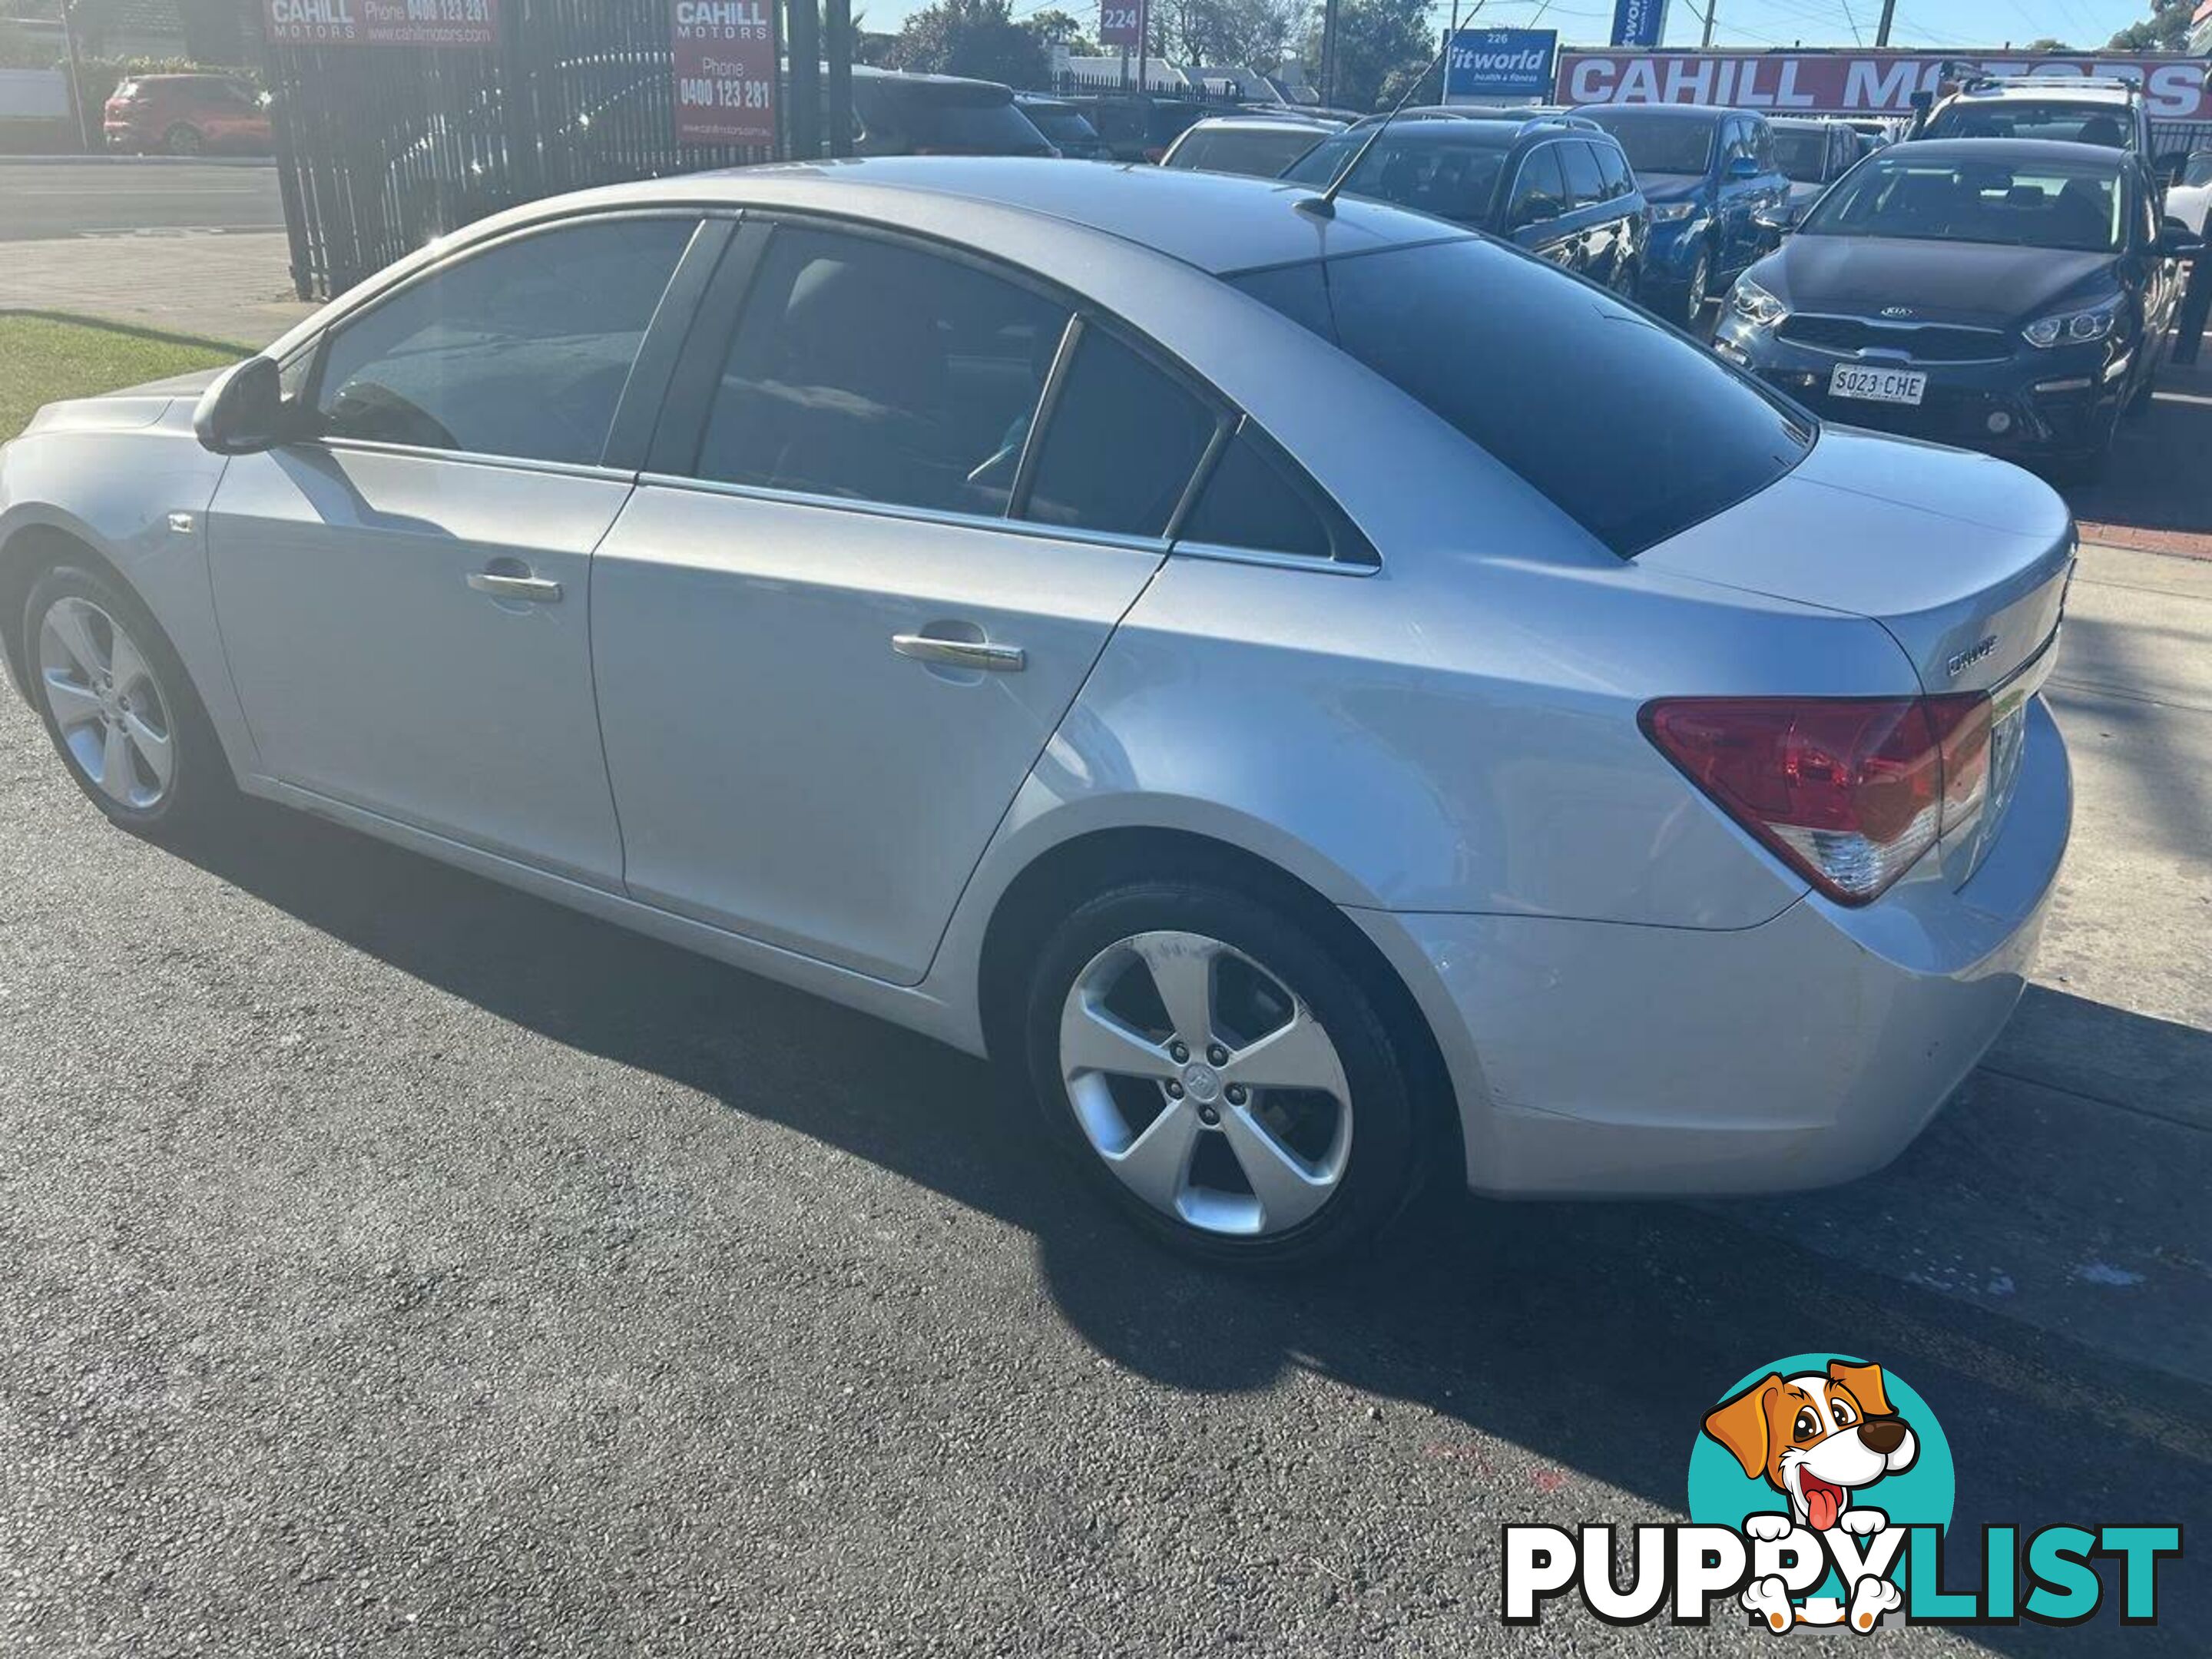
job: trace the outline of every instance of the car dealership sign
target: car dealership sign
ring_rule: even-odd
[[[1897,117],[1911,115],[1912,94],[1937,91],[1946,63],[1999,75],[2031,75],[2059,82],[2091,75],[2128,78],[2144,85],[2152,119],[2167,121],[2212,120],[2212,100],[2205,94],[2203,60],[2165,55],[2015,58],[1943,56],[1899,52],[1680,52],[1569,51],[1561,54],[1557,95],[1566,103],[1706,103],[1775,112]]]
[[[775,0],[672,0],[672,47],[677,135],[680,143],[772,145],[776,140],[776,97],[779,68]]]
[[[485,48],[496,43],[499,0],[264,0],[264,23],[269,42],[274,46],[313,46],[362,45],[465,49]]]

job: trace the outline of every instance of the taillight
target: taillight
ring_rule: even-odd
[[[1870,902],[1911,866],[1944,831],[1967,821],[1986,798],[1991,709],[1986,695],[1969,694],[1923,698],[1839,699],[1693,698],[1658,700],[1644,706],[1640,722],[1652,742],[1718,805],[1831,898],[1852,906]]]

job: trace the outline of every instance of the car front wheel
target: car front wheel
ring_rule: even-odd
[[[229,775],[214,733],[175,653],[137,597],[94,571],[64,565],[35,584],[26,608],[25,634],[40,714],[70,775],[112,822],[145,835],[173,834],[204,822],[230,790]]]
[[[1045,947],[1027,1000],[1030,1078],[1050,1131],[1113,1203],[1145,1230],[1186,1254],[1218,1264],[1287,1267],[1310,1265],[1371,1240],[1413,1197],[1421,1171],[1419,1119],[1407,1051],[1371,993],[1308,924],[1232,888],[1164,878],[1122,885],[1084,904],[1058,927]]]
[[[170,128],[165,137],[164,144],[167,154],[179,156],[195,156],[201,154],[204,147],[203,137],[198,129],[187,124],[179,123]]]
[[[1702,321],[1710,293],[1711,269],[1710,252],[1701,247],[1696,256],[1686,285],[1683,325],[1693,334],[1697,332]]]

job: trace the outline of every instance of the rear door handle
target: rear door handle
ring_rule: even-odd
[[[1020,647],[900,633],[892,636],[891,647],[898,654],[919,661],[989,672],[1021,672],[1026,668],[1026,652]]]
[[[470,573],[465,580],[470,590],[495,598],[536,603],[558,603],[563,597],[563,588],[560,581],[528,575],[520,575],[487,570]]]

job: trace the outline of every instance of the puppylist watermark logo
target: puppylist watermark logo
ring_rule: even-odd
[[[1751,1372],[1723,1393],[1702,1419],[1689,1460],[1687,1524],[1636,1526],[1623,1551],[1613,1525],[1510,1525],[1504,1529],[1501,1611],[1507,1625],[1538,1625],[1559,1599],[1576,1594],[1594,1615],[1610,1624],[1753,1622],[1781,1637],[1803,1627],[1844,1627],[1866,1635],[1887,1624],[1950,1626],[2076,1625],[2098,1615],[2110,1591],[2122,1625],[2156,1624],[2159,1563],[2183,1551],[2179,1523],[1984,1526],[1981,1583],[1948,1589],[1944,1548],[1956,1491],[1950,1447],[1925,1400],[1881,1364],[1837,1354],[1798,1354]],[[2115,1564],[2109,1586],[2094,1565],[2100,1557]]]

